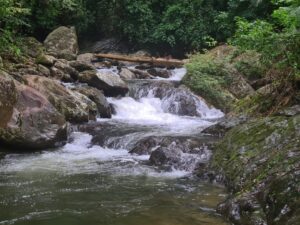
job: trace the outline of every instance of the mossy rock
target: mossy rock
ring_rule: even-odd
[[[284,117],[280,116],[257,119],[236,127],[229,131],[221,142],[217,145],[215,153],[212,160],[212,168],[225,176],[228,187],[235,193],[229,201],[237,203],[240,196],[248,196],[248,201],[255,201],[257,206],[265,215],[259,217],[268,224],[277,225],[291,224],[287,221],[293,220],[297,216],[296,212],[300,207],[300,175],[299,171],[300,165],[300,114],[292,117]],[[244,215],[256,216],[251,211],[239,207],[239,214],[242,220]],[[230,218],[232,215],[230,210],[224,210]],[[229,203],[229,207],[233,207]]]
[[[229,112],[233,109],[236,102],[240,99],[253,93],[254,91],[245,78],[235,67],[233,63],[233,59],[236,58],[237,50],[231,46],[221,46],[203,54],[193,55],[190,59],[186,66],[188,71],[182,82],[197,94],[203,97],[211,104],[225,112]]]

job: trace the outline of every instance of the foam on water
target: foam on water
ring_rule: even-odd
[[[176,115],[169,113],[164,112],[162,104],[162,100],[158,98],[153,98],[149,97],[136,100],[130,97],[126,97],[119,99],[113,98],[109,98],[108,101],[114,105],[117,114],[113,116],[113,119],[123,120],[131,123],[135,123],[147,125],[161,125],[169,127],[171,130],[175,131],[188,132],[194,129],[198,129],[200,127],[205,127],[214,124],[210,122],[196,117],[185,117]]]
[[[149,158],[149,155],[141,155],[141,156],[130,154],[124,149],[113,149],[103,148],[99,146],[91,146],[91,142],[92,136],[86,133],[74,132],[72,136],[73,141],[55,152],[46,151],[41,153],[36,153],[24,155],[19,155],[9,154],[1,163],[0,170],[8,173],[12,172],[23,173],[47,173],[51,172],[58,173],[62,173],[66,175],[77,174],[87,174],[104,173],[113,174],[117,176],[140,175],[158,177],[175,178],[184,176],[190,173],[192,171],[186,171],[174,170],[166,172],[159,171],[157,168],[149,166],[145,163]]]

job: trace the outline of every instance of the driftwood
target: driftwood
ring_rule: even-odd
[[[174,59],[157,58],[151,57],[140,57],[123,55],[111,54],[95,54],[95,57],[98,58],[103,58],[115,60],[120,61],[126,61],[140,63],[147,63],[151,64],[155,66],[176,67],[182,67],[184,64],[184,62],[180,60]]]

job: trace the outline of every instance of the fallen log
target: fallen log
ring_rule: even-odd
[[[103,58],[115,60],[120,61],[126,61],[140,63],[147,63],[151,64],[155,66],[176,67],[181,67],[184,65],[184,61],[175,59],[156,58],[152,57],[137,57],[125,55],[109,54],[95,54],[95,57],[98,58]]]

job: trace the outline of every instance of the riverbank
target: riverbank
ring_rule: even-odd
[[[180,224],[206,222],[213,225],[227,224],[217,214],[221,213],[235,224],[248,225],[261,224],[282,225],[298,224],[297,214],[299,198],[299,109],[296,96],[289,104],[272,106],[279,86],[273,85],[271,80],[267,80],[260,74],[265,70],[259,62],[259,55],[253,52],[240,52],[231,46],[220,46],[205,54],[193,56],[187,66],[187,76],[185,69],[157,68],[150,65],[136,65],[128,62],[98,61],[90,53],[79,55],[76,33],[73,28],[61,27],[51,33],[43,44],[28,38],[27,56],[17,60],[3,57],[3,65],[0,78],[0,142],[7,147],[8,153],[1,162],[1,176],[5,181],[2,198],[8,209],[3,220],[13,221],[18,217],[26,222],[26,218],[45,222],[49,215],[54,223],[68,221],[72,216],[93,215],[93,222],[110,221],[110,217],[100,221],[94,209],[104,201],[102,209],[106,210],[114,204],[126,208],[125,202],[131,201],[144,207],[145,199],[143,194],[157,188],[165,193],[171,190],[172,196],[165,205],[159,201],[160,191],[150,200],[151,210],[147,207],[138,217],[147,216],[153,223],[169,223],[166,216],[192,201],[191,211],[182,210]],[[35,196],[38,192],[45,193],[45,198],[39,194],[30,211],[11,215],[9,210],[16,210],[24,195]],[[28,190],[33,188],[34,193],[25,191],[16,199],[17,205],[8,200],[11,182],[17,193],[19,185],[25,185]],[[94,195],[103,196],[102,188],[106,185],[116,191],[107,193],[115,198],[108,204],[100,197],[89,207]],[[125,198],[120,202],[117,197],[123,190],[115,183],[122,178],[127,192],[133,198]],[[42,180],[42,185],[30,186],[51,173],[54,180],[53,188],[47,188],[49,180]],[[217,185],[209,185],[207,180],[227,185],[231,194],[225,201],[226,193]],[[48,202],[53,208],[34,214],[41,201]],[[69,199],[68,211],[57,209],[57,204],[62,204],[60,197]],[[171,210],[166,210],[163,218],[153,215],[161,205]],[[103,214],[116,216],[122,209],[118,208]],[[138,189],[141,195],[137,197],[127,189]],[[141,180],[154,180],[148,187]],[[78,204],[84,206],[77,212],[73,207]],[[218,212],[215,211],[216,205],[222,201],[226,202],[218,207]],[[68,193],[69,188],[72,194],[60,196],[59,192]],[[24,209],[33,202],[25,200]],[[129,224],[141,221],[128,219]],[[132,207],[133,216],[139,208]],[[211,196],[212,201],[206,199],[204,195]],[[88,201],[82,201],[86,196],[90,196]],[[126,187],[126,179],[132,183]],[[199,205],[201,213],[196,216]],[[214,106],[227,114],[222,120],[224,114]],[[178,192],[178,186],[185,190]],[[271,97],[270,104],[264,105]],[[194,173],[201,177],[196,180]],[[179,195],[183,200],[178,199],[175,195]],[[137,55],[146,54],[140,51]],[[47,201],[52,198],[58,201]],[[264,99],[263,103],[256,99]]]

